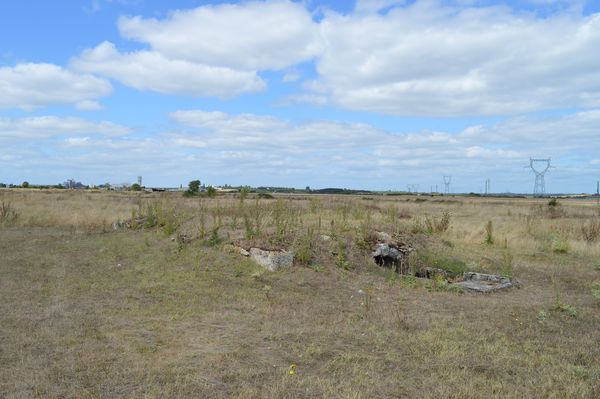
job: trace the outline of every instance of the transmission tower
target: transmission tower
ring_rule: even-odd
[[[534,186],[533,195],[538,197],[545,196],[546,192],[545,183],[545,174],[551,167],[550,158],[546,159],[534,158],[530,158],[530,165],[525,167],[531,169],[535,175],[535,181]]]
[[[485,182],[485,194],[486,196],[490,194],[491,194],[491,181],[488,177]]]
[[[407,184],[407,188],[409,193],[417,193],[418,191],[419,185],[417,184]]]
[[[452,176],[449,175],[445,176],[447,175],[443,176],[445,188],[445,194],[450,194],[450,190],[451,180]]]

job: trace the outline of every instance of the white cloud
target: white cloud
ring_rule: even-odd
[[[75,106],[78,110],[87,111],[96,111],[103,110],[104,108],[101,104],[96,101],[86,100],[85,100],[75,104]]]
[[[595,181],[600,170],[596,130],[600,123],[600,110],[542,118],[514,118],[489,126],[474,126],[456,134],[438,131],[401,133],[379,129],[367,124],[319,120],[295,122],[271,116],[248,114],[230,114],[216,111],[182,110],[169,115],[175,123],[167,132],[151,138],[134,134],[126,127],[106,122],[97,123],[75,118],[46,117],[16,119],[0,118],[0,139],[10,159],[0,159],[0,165],[7,175],[30,180],[22,171],[36,171],[45,176],[74,175],[73,171],[95,177],[96,181],[125,181],[128,173],[152,176],[159,185],[199,178],[214,184],[225,183],[263,185],[284,185],[321,187],[338,186],[389,189],[404,189],[408,183],[419,183],[424,190],[441,183],[442,175],[453,175],[453,191],[479,191],[478,181],[490,177],[497,190],[530,191],[533,180],[525,168],[530,157],[551,157],[556,167],[546,181],[550,190],[554,181],[564,182],[563,191],[581,191],[580,183],[586,180]]]
[[[151,90],[167,94],[181,94],[197,96],[207,96],[228,97],[249,92],[255,92],[264,89],[265,85],[255,72],[235,70],[225,67],[205,65],[178,59],[169,59],[157,51],[137,51],[129,53],[120,53],[112,43],[105,42],[92,49],[86,50],[78,57],[71,60],[71,66],[78,70],[95,73],[121,81],[125,84],[140,90]]]
[[[359,13],[370,12],[376,12],[386,8],[404,4],[407,0],[356,0],[355,11]]]
[[[196,96],[214,96],[225,98],[264,90],[267,84],[257,75],[260,70],[279,70],[314,57],[319,52],[322,45],[319,28],[308,11],[300,4],[285,0],[248,1],[240,4],[205,5],[189,10],[174,11],[166,18],[160,20],[138,17],[122,17],[119,21],[119,29],[123,37],[150,45],[149,49],[130,52],[119,52],[112,43],[105,42],[92,49],[88,49],[71,61],[71,66],[78,70],[95,73],[120,81],[129,86],[142,90],[150,90],[168,94],[182,94]]]
[[[269,0],[265,1],[253,1],[236,4],[208,5],[189,10],[174,11],[168,18],[161,20],[136,17],[119,19],[119,27],[121,34],[127,38],[150,44],[153,49],[168,58],[243,70],[281,69],[311,58],[320,51],[321,43],[317,24],[313,22],[311,15],[301,4],[283,0]]]
[[[319,76],[312,87],[317,94],[328,96],[330,103],[354,110],[364,110],[399,115],[500,115],[567,107],[596,107],[600,105],[600,75],[596,53],[600,45],[600,14],[583,17],[568,13],[558,13],[546,18],[539,18],[532,14],[518,13],[506,7],[495,6],[470,8],[443,6],[441,2],[420,0],[408,6],[394,8],[385,14],[363,13],[346,15],[330,14],[321,22],[326,47],[317,61]]]
[[[117,136],[129,134],[132,130],[127,127],[109,122],[94,122],[74,117],[40,116],[42,117],[16,118],[4,118],[0,117],[0,139],[4,139],[9,138],[24,141],[32,139],[49,138],[58,136],[73,135],[86,135]]]
[[[12,67],[0,67],[0,108],[19,108],[25,110],[30,110],[40,107],[55,104],[90,104],[93,99],[109,95],[113,89],[108,81],[86,74],[78,74],[64,69],[55,65],[43,63],[22,63]]]
[[[293,82],[298,81],[301,77],[301,75],[299,71],[297,70],[288,70],[284,75],[282,79],[283,82]]]

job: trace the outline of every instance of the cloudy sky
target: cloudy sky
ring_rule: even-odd
[[[551,0],[317,0],[211,1],[189,0],[98,0],[64,1],[23,0],[2,2],[0,12],[0,183],[59,183],[71,177],[88,184],[133,182],[139,174],[148,186],[178,186],[196,178],[209,184],[333,187],[402,190],[415,183],[421,191],[443,186],[443,175],[451,175],[453,192],[481,192],[488,177],[494,192],[532,192],[534,177],[526,168],[530,157],[551,158],[554,167],[545,178],[548,192],[592,192],[600,175],[600,2]]]

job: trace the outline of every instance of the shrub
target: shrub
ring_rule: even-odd
[[[131,185],[130,190],[133,191],[141,191],[142,189],[141,185],[137,183],[135,183]]]
[[[432,252],[417,254],[417,262],[418,268],[425,266],[426,267],[432,267],[442,269],[448,272],[452,275],[462,275],[468,269],[468,265],[463,261],[458,259],[452,258],[447,258],[436,253]]]
[[[260,199],[274,199],[274,196],[268,193],[260,193],[256,196]]]
[[[558,235],[554,237],[553,238],[551,244],[551,248],[553,252],[558,253],[568,253],[570,249],[570,247],[569,243],[567,239],[564,235]]]
[[[441,233],[447,231],[450,225],[451,215],[449,211],[444,211],[441,216],[442,217],[437,218],[433,216],[429,216],[425,218],[425,229],[428,234]]]
[[[512,278],[513,276],[513,264],[514,258],[511,252],[507,249],[506,249],[503,255],[502,260],[502,266],[500,272],[501,275],[505,277]]]
[[[0,203],[0,224],[8,224],[13,222],[18,218],[19,214],[15,211],[10,202],[4,202],[4,201]]]
[[[27,188],[29,187],[29,183],[26,181],[24,181],[21,185],[22,188]]]
[[[600,301],[600,281],[596,281],[592,283],[591,292],[594,297],[599,301]]]
[[[314,232],[312,228],[308,228],[305,234],[299,237],[295,246],[295,255],[296,259],[300,264],[307,265],[310,263],[312,256],[313,252]]]
[[[598,218],[583,223],[581,226],[581,234],[584,240],[588,242],[593,242],[597,241],[600,237],[600,219],[596,219]]]
[[[206,195],[210,198],[212,198],[216,196],[217,192],[215,188],[211,186],[209,186],[206,191]]]
[[[566,312],[569,316],[573,317],[577,317],[577,309],[573,306],[562,301],[561,293],[560,292],[557,279],[554,276],[552,279],[555,295],[554,303],[552,308],[557,311]]]
[[[485,243],[490,245],[494,243],[493,232],[493,225],[491,220],[489,220],[486,225],[485,228],[485,239],[484,241]]]

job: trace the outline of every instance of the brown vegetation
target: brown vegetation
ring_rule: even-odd
[[[597,282],[600,278],[600,244],[597,232],[598,211],[592,202],[561,200],[559,209],[548,209],[547,201],[526,199],[416,197],[278,196],[271,200],[231,195],[212,198],[185,198],[179,194],[118,193],[75,191],[0,190],[0,203],[8,216],[0,224],[0,397],[237,397],[241,398],[326,397],[354,398],[393,397],[598,397],[600,393],[600,307]],[[377,267],[368,256],[377,231],[384,231],[408,241],[417,249],[411,256],[411,267],[432,266],[458,273],[471,270],[514,276],[522,282],[522,288],[482,296],[454,290],[442,279],[422,280]],[[270,274],[229,248],[228,243],[295,250],[298,266]]]

